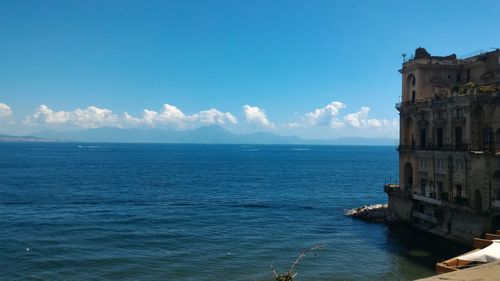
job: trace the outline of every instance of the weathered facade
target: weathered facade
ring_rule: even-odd
[[[500,229],[500,49],[483,53],[464,59],[459,59],[454,55],[443,57],[431,56],[424,48],[418,48],[413,58],[404,62],[401,70],[402,78],[402,101],[395,106],[400,113],[400,136],[399,157],[400,185],[388,185],[385,189],[389,196],[389,207],[402,219],[426,231],[458,241],[466,243],[492,229]]]

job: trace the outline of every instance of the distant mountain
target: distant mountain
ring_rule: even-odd
[[[53,142],[53,140],[46,139],[30,136],[18,136],[4,135],[0,135],[0,142]]]
[[[145,130],[147,129],[123,129],[111,127],[102,127],[99,128],[75,131],[58,131],[46,130],[33,134],[38,137],[48,139],[68,141],[91,142],[117,142],[138,143],[142,142],[147,143],[160,143],[165,142],[167,143],[180,141],[182,132],[153,129]]]
[[[400,143],[398,139],[384,138],[374,138],[352,137],[343,137],[341,138],[334,139],[328,140],[312,140],[318,144],[343,145],[387,145],[396,146]]]
[[[68,131],[60,132],[48,130],[42,131],[32,135],[38,138],[62,141],[97,142],[149,143],[196,143],[219,144],[301,144],[324,145],[397,145],[397,139],[381,138],[362,138],[356,137],[332,139],[333,140],[308,140],[300,138],[296,136],[282,136],[267,132],[261,132],[242,135],[232,133],[219,126],[207,126],[192,130],[182,131],[178,131],[158,129],[123,129],[111,127],[106,127],[76,131]]]

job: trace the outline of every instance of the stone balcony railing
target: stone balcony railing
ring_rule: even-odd
[[[401,101],[395,104],[395,108],[399,111],[405,108],[411,108],[415,106],[425,106],[433,104],[443,103],[448,103],[452,101],[461,101],[469,99],[472,102],[478,104],[496,104],[500,103],[500,93],[499,89],[493,89],[494,93],[486,92],[482,92],[481,87],[487,85],[486,84],[482,85],[473,85],[474,89],[469,89],[465,92],[460,94],[450,89],[448,96],[441,96],[435,95],[432,97],[411,100]]]
[[[412,198],[416,200],[432,204],[437,205],[442,205],[442,201],[434,198],[428,197],[421,195],[417,194],[413,194]]]
[[[401,110],[403,108],[416,105],[429,104],[431,103],[432,99],[433,98],[425,98],[423,99],[419,99],[407,101],[403,101],[396,103],[395,107],[396,107],[397,110]]]
[[[470,145],[468,144],[452,145],[431,145],[433,144],[419,145],[414,144],[412,145],[399,145],[397,150],[400,151],[453,151],[470,151]]]

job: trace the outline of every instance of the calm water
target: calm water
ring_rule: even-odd
[[[397,178],[397,154],[394,147],[200,145],[60,144],[3,144],[0,148],[0,280],[273,280],[270,265],[286,271],[301,250],[316,244],[325,244],[325,248],[307,256],[296,269],[299,273],[297,280],[408,280],[433,274],[433,262],[464,251],[460,247],[404,227],[389,227],[354,220],[344,215],[345,209],[387,201],[383,189],[384,179]]]

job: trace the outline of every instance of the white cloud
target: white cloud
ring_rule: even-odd
[[[237,120],[230,112],[222,112],[214,108],[189,115],[184,114],[180,109],[172,105],[164,104],[163,108],[158,112],[151,110],[145,109],[142,118],[138,118],[132,117],[127,114],[126,118],[128,122],[137,125],[146,125],[154,127],[167,125],[172,125],[178,128],[183,128],[204,125],[216,125],[237,124]]]
[[[348,114],[344,117],[344,121],[349,125],[359,128],[362,127],[366,127],[368,115],[370,108],[363,106],[358,112],[354,113]]]
[[[399,120],[397,119],[390,120],[384,119],[368,119],[370,108],[366,106],[362,106],[358,112],[342,115],[342,110],[347,106],[343,103],[338,101],[334,101],[323,107],[315,109],[311,112],[305,114],[300,122],[294,122],[286,124],[285,127],[290,129],[297,128],[302,128],[323,126],[335,129],[344,128],[346,129],[342,132],[348,132],[346,130],[371,128],[380,129],[377,131],[394,131],[399,129]]]
[[[125,112],[122,117],[124,123],[129,125],[131,127],[135,127],[139,125],[141,121],[139,118],[131,116],[129,113]]]
[[[152,110],[144,109],[142,118],[135,118],[138,125],[145,125],[153,127],[165,125],[175,126],[180,128],[184,127],[187,118],[185,114],[181,110],[174,106],[169,104],[164,104],[161,110],[157,112]]]
[[[264,110],[257,107],[248,105],[244,105],[243,108],[246,120],[248,123],[258,125],[267,128],[275,128],[275,125],[271,122],[268,119]]]
[[[12,114],[12,109],[7,105],[3,103],[0,103],[0,118],[5,117],[10,117]]]
[[[368,115],[371,108],[364,106],[359,111],[355,113],[347,114],[344,118],[345,123],[353,127],[360,128],[372,128],[393,127],[399,127],[399,122],[395,118],[392,122],[386,119],[368,119]]]
[[[338,128],[345,127],[341,120],[338,119],[339,114],[341,109],[345,108],[345,106],[342,102],[334,101],[322,108],[315,109],[315,110],[306,114],[304,119],[307,124],[313,126],[319,125],[320,126],[328,126],[332,128]]]
[[[210,108],[212,109],[201,111],[197,114],[192,115],[188,118],[196,121],[202,124],[211,124],[224,125],[227,123],[233,124],[237,124],[237,120],[231,113],[227,112],[224,113],[214,108]]]
[[[44,124],[53,125],[68,124],[86,128],[95,128],[105,126],[119,126],[119,118],[108,109],[99,108],[95,106],[90,106],[84,109],[77,109],[73,111],[54,111],[45,105],[40,105],[32,116],[28,116],[25,120],[25,124]]]
[[[194,127],[202,125],[214,125],[237,124],[236,118],[230,112],[222,112],[214,108],[189,115],[184,114],[180,109],[172,105],[164,104],[160,111],[144,109],[142,117],[135,117],[126,112],[119,116],[113,113],[111,110],[90,106],[85,109],[77,109],[73,111],[54,111],[44,104],[38,107],[33,115],[29,116],[25,119],[25,124],[36,125],[36,124],[51,125],[72,125],[84,128],[94,128],[106,126],[119,127],[136,127],[140,126],[157,127],[162,126],[180,128]]]

